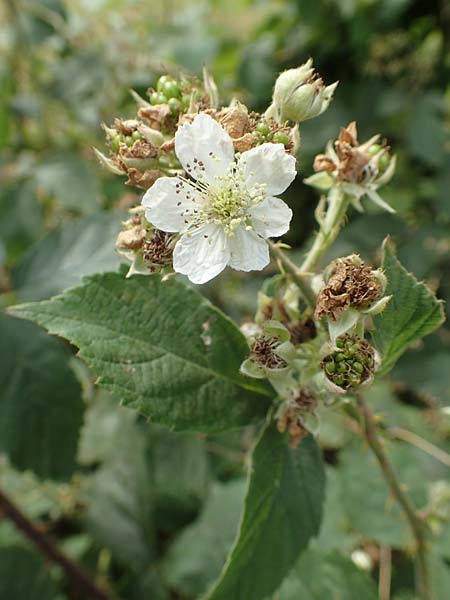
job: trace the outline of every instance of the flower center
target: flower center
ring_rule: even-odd
[[[265,184],[253,186],[250,190],[244,183],[243,173],[233,162],[226,175],[216,177],[217,185],[210,185],[198,180],[194,185],[203,197],[202,207],[196,211],[192,224],[196,226],[210,224],[221,225],[228,236],[232,236],[238,226],[243,225],[248,229],[252,228],[249,211],[251,207],[260,203],[265,197]]]

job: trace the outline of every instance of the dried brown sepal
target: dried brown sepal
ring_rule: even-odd
[[[350,307],[361,309],[366,308],[381,297],[382,289],[371,268],[357,257],[338,258],[334,264],[326,285],[320,292],[317,299],[315,314],[316,318],[320,319],[326,316],[332,321],[336,321],[345,310]]]
[[[261,365],[270,369],[282,369],[287,366],[286,362],[273,351],[280,345],[280,341],[276,336],[262,335],[256,338],[251,347],[250,352],[250,358],[252,359]]]

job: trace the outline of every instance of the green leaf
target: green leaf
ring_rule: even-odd
[[[239,374],[239,367],[248,352],[247,342],[235,325],[196,291],[173,279],[164,283],[159,276],[136,276],[127,280],[120,274],[108,273],[87,278],[85,286],[72,289],[49,301],[18,306],[11,309],[14,314],[35,321],[53,333],[63,336],[80,348],[80,354],[99,378],[99,382],[124,402],[154,421],[169,425],[173,428],[216,431],[237,427],[261,420],[268,410],[269,399],[261,394],[272,395],[267,386]]]
[[[120,219],[117,213],[100,213],[67,224],[54,230],[29,250],[12,271],[12,283],[20,301],[37,301],[46,299],[80,283],[83,276],[116,269],[121,262],[114,248],[114,242],[120,229]]]
[[[209,471],[208,458],[204,442],[191,432],[173,432],[164,428],[153,425],[150,429],[149,436],[149,449],[147,455],[151,472],[154,501],[154,518],[160,531],[171,531],[190,521],[195,517],[207,495],[209,480]]]
[[[83,405],[80,386],[69,364],[71,357],[59,340],[53,339],[35,325],[0,314],[0,354],[2,358],[0,365],[0,450],[8,454],[13,465],[20,469],[32,469],[40,478],[69,479],[75,467],[75,455],[83,413]]]
[[[317,535],[321,522],[324,497],[325,477],[320,451],[311,436],[305,438],[296,450],[290,448],[286,437],[279,433],[273,421],[265,429],[254,450],[248,490],[241,524],[237,539],[219,580],[211,591],[206,595],[207,600],[259,600],[273,593],[313,536]]]
[[[116,559],[125,564],[142,569],[150,562],[153,553],[154,535],[152,520],[152,487],[146,460],[146,437],[135,422],[133,413],[129,411],[115,437],[116,445],[114,453],[108,460],[87,482],[83,499],[87,506],[87,527],[97,542],[108,548]]]
[[[52,581],[41,557],[26,549],[19,546],[7,546],[0,548],[0,598],[14,600],[55,600],[57,591]]]
[[[210,584],[218,577],[233,543],[241,514],[245,496],[246,484],[244,479],[239,479],[225,484],[216,483],[211,488],[209,496],[200,517],[191,525],[183,530],[170,547],[164,563],[164,574],[168,585],[184,596],[195,598],[205,591]]]
[[[342,488],[341,497],[352,530],[364,538],[372,540],[381,545],[387,545],[396,548],[403,548],[413,543],[411,531],[403,512],[393,497],[384,479],[374,455],[359,442],[349,445],[340,452],[339,463],[339,473]],[[440,477],[444,467],[418,448],[398,442],[389,442],[385,440],[385,451],[401,485],[418,509],[424,508],[428,500],[427,486],[429,481]]]
[[[307,550],[302,556],[288,577],[283,583],[277,595],[277,600],[322,600],[326,599],[341,600],[377,600],[378,595],[375,583],[368,574],[355,566],[352,561],[336,551],[327,553],[314,550]]]
[[[388,281],[386,295],[393,295],[390,301],[382,313],[373,317],[375,329],[373,335],[375,343],[382,355],[383,361],[379,375],[383,375],[390,371],[398,359],[405,351],[409,345],[435,330],[444,322],[444,314],[442,305],[426,285],[417,281],[413,275],[407,272],[397,259],[390,244],[385,240],[384,247],[384,256],[382,265]]]
[[[77,154],[68,152],[63,153],[59,152],[46,157],[45,161],[34,169],[36,184],[45,194],[53,198],[64,208],[80,214],[88,214],[98,211],[98,185],[94,172],[89,164],[80,158]]]

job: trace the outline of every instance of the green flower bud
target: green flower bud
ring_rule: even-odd
[[[140,131],[134,131],[131,136],[134,141],[141,139],[142,139],[142,135],[138,132]]]
[[[289,136],[285,133],[281,131],[278,131],[273,134],[273,139],[271,140],[275,143],[280,143],[286,146],[289,144],[290,140],[289,141]]]
[[[150,103],[153,105],[157,105],[159,102],[160,94],[157,92],[153,92],[150,96]]]
[[[111,139],[111,150],[114,152],[118,152],[120,148],[120,140],[118,136],[115,136],[115,137]]]
[[[269,114],[275,113],[277,120],[282,123],[287,120],[301,122],[317,116],[324,112],[331,101],[337,82],[326,87],[312,66],[312,59],[309,59],[305,64],[298,68],[288,70],[280,74],[276,81],[273,94],[273,107],[269,107]]]
[[[162,92],[165,84],[168,82],[171,82],[175,80],[168,75],[162,75],[158,80],[156,86],[156,88],[158,92]]]
[[[264,122],[261,122],[257,124],[255,129],[258,132],[263,136],[267,136],[270,132],[270,128],[268,124]]]
[[[178,99],[173,97],[168,100],[168,104],[171,112],[173,115],[177,115],[180,111],[181,105],[180,99],[179,101]]]
[[[162,87],[161,91],[168,99],[173,98],[178,98],[180,95],[180,89],[176,81],[172,80],[173,81],[166,81]]]

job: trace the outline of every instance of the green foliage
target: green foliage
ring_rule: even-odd
[[[266,110],[278,71],[299,65],[310,55],[326,82],[341,81],[328,113],[302,125],[299,176],[284,197],[296,213],[286,240],[299,258],[311,244],[317,195],[301,183],[312,171],[313,156],[351,120],[357,120],[361,140],[381,131],[399,158],[396,175],[383,196],[398,212],[390,217],[369,206],[365,215],[350,209],[348,224],[323,261],[355,252],[377,265],[379,244],[390,233],[399,257],[387,246],[383,263],[394,299],[375,320],[374,340],[384,355],[383,372],[390,375],[363,393],[376,416],[386,452],[402,485],[423,515],[431,511],[430,485],[448,481],[448,468],[427,452],[450,450],[450,418],[443,408],[450,403],[448,325],[419,341],[442,322],[442,313],[429,288],[450,307],[449,96],[450,17],[443,2],[431,6],[421,0],[358,2],[295,0],[275,3],[234,0],[168,2],[11,0],[0,7],[0,306],[59,298],[17,310],[77,345],[93,373],[73,359],[69,346],[26,323],[0,314],[0,486],[29,518],[41,525],[65,552],[120,598],[131,600],[199,599],[222,573],[211,598],[282,600],[368,600],[376,597],[379,545],[392,545],[392,600],[414,600],[413,543],[406,522],[380,474],[379,468],[356,432],[350,405],[337,404],[322,411],[318,442],[327,463],[327,488],[320,531],[305,550],[306,538],[318,529],[323,479],[318,453],[309,439],[292,451],[271,424],[256,448],[246,501],[245,464],[258,436],[257,424],[263,421],[274,392],[239,375],[238,368],[248,349],[237,328],[198,294],[176,281],[161,283],[158,277],[124,280],[122,274],[94,275],[117,270],[119,261],[113,247],[124,209],[139,202],[141,193],[97,167],[91,147],[104,145],[100,123],[135,114],[130,87],[143,95],[166,67],[176,80],[181,72],[200,76],[203,63],[213,72],[224,101],[236,96],[257,110]],[[25,544],[21,533],[5,518],[0,524],[0,597],[10,600],[65,600],[69,592],[61,572]],[[264,274],[226,273],[201,291],[239,324],[254,313]],[[434,600],[448,599],[449,522],[434,521],[428,541]],[[370,573],[363,572],[350,560],[354,549],[373,557]],[[206,434],[180,432],[144,422],[136,413],[173,428],[203,430]],[[95,378],[115,395],[96,388]],[[396,438],[399,429],[416,437]],[[316,494],[309,503],[302,490]]]
[[[310,600],[322,600],[326,598],[332,598],[338,600],[376,600],[378,597],[375,583],[368,574],[356,567],[351,560],[345,558],[337,551],[325,553],[314,550],[308,550],[301,558],[281,587],[278,593],[279,600],[296,600],[303,598]]]
[[[120,218],[118,214],[99,213],[67,224],[52,231],[29,250],[17,263],[11,274],[12,280],[19,301],[37,301],[46,299],[80,283],[82,277],[91,274],[114,270],[119,264],[119,259],[114,250],[114,241],[120,229]]]
[[[150,559],[154,542],[154,533],[152,529],[152,489],[150,476],[145,459],[145,438],[134,426],[132,415],[127,414],[118,436],[116,436],[114,452],[86,484],[85,498],[88,508],[86,517],[88,530],[99,544],[108,548],[115,558],[139,569],[143,569]]]
[[[317,535],[321,523],[325,480],[320,454],[312,438],[308,436],[295,451],[289,448],[286,437],[280,435],[273,423],[266,427],[253,452],[251,471],[243,516],[236,541],[220,579],[207,595],[208,599],[258,600],[272,593],[292,566],[300,553],[307,545],[312,536]]]
[[[202,594],[219,575],[235,538],[244,501],[246,488],[245,480],[238,479],[226,484],[215,484],[212,488],[202,513],[198,520],[184,530],[170,547],[164,563],[164,569],[168,584],[174,589],[188,598],[195,598]]]
[[[27,549],[20,546],[7,546],[0,549],[0,598],[14,598],[14,600],[54,600],[57,593],[57,589],[45,568],[42,558]]]
[[[417,282],[413,275],[409,274],[399,262],[389,244],[385,242],[384,249],[384,256],[382,264],[388,283],[385,294],[393,296],[382,314],[374,316],[374,340],[383,357],[383,363],[379,374],[385,374],[390,370],[409,345],[435,330],[444,322],[443,306],[435,297],[425,284]]]
[[[99,379],[99,383],[147,417],[177,429],[193,429],[203,431],[217,431],[244,425],[261,419],[267,409],[269,390],[239,375],[239,367],[248,352],[245,340],[236,327],[223,315],[195,291],[174,280],[163,283],[158,276],[150,278],[136,277],[128,281],[119,273],[93,276],[81,287],[73,289],[47,302],[18,306],[13,309],[14,314],[33,320],[46,327],[51,332],[65,337],[80,348],[80,355],[93,369]]]
[[[74,471],[78,434],[83,414],[83,406],[80,386],[70,366],[70,354],[63,351],[61,343],[45,334],[42,330],[32,324],[0,314],[0,353],[2,357],[0,372],[0,449],[7,453],[14,465],[21,469],[30,469],[43,478],[68,479]]]

